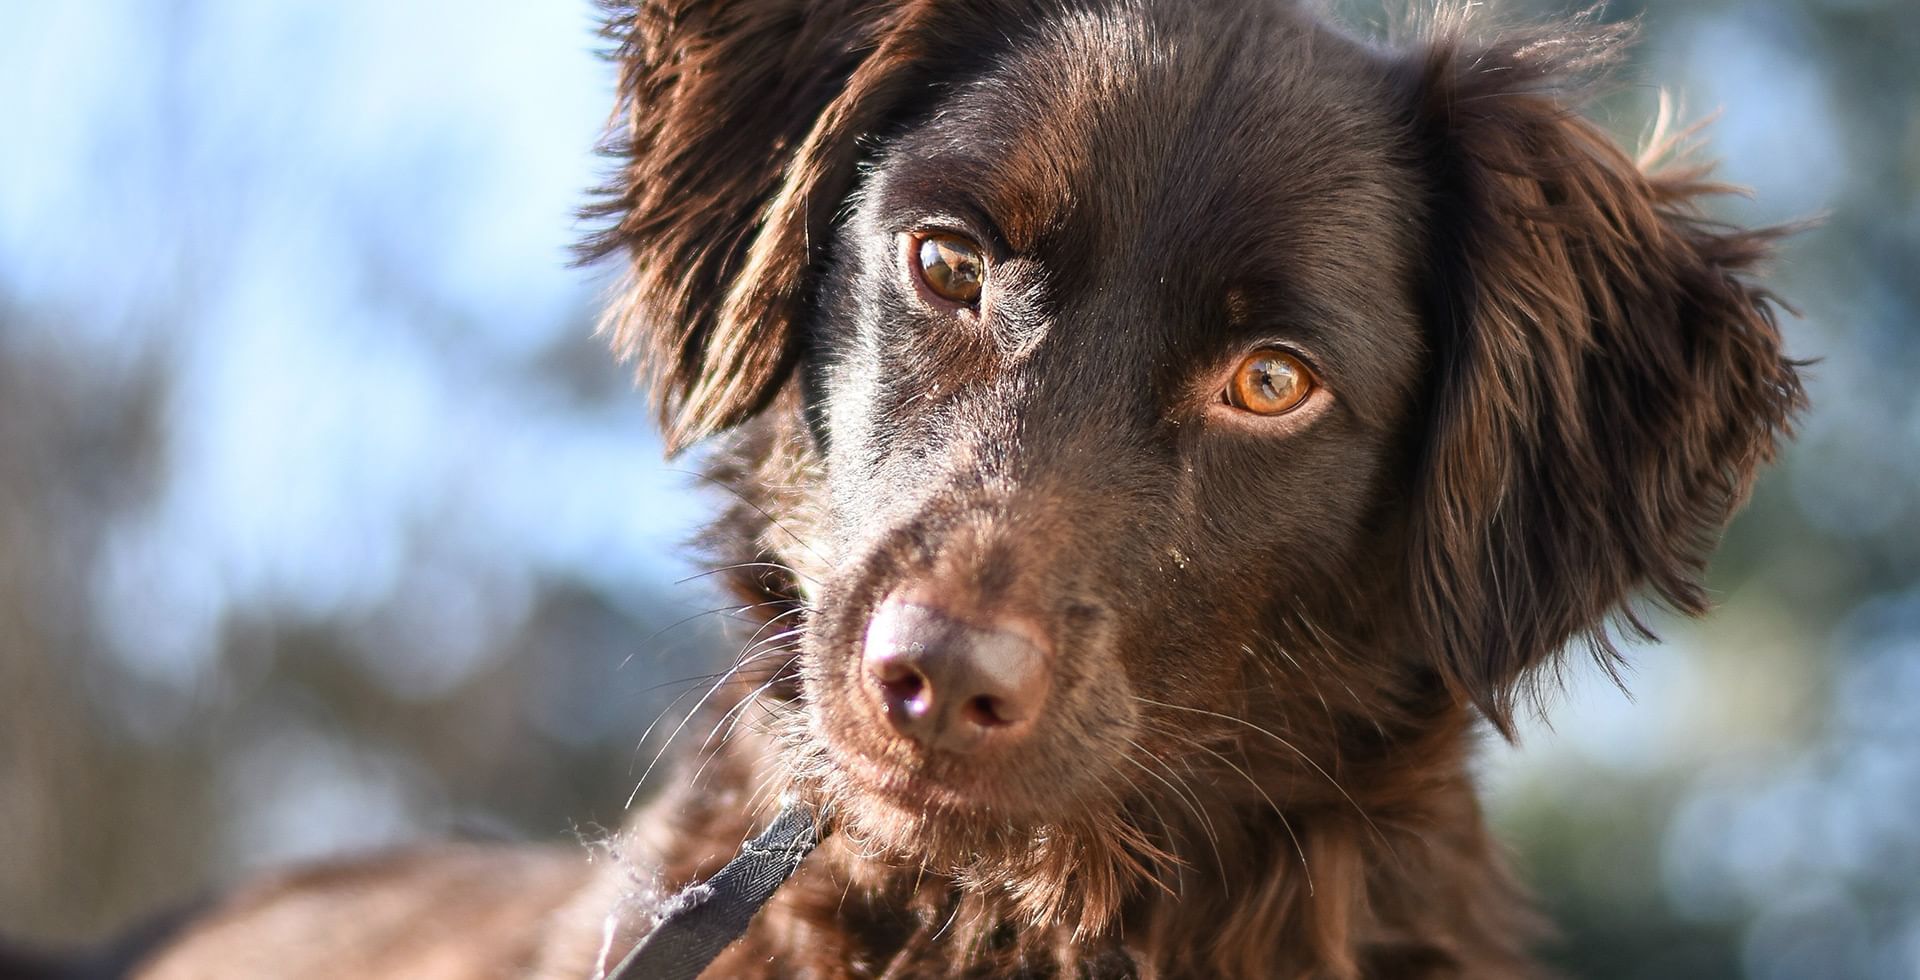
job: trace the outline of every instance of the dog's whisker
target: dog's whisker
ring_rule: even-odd
[[[951,911],[940,929],[934,933],[928,944],[935,944],[952,926],[957,919],[960,912],[960,904],[957,900],[951,904]]]
[[[801,638],[805,632],[804,627],[796,627],[766,636],[755,641],[741,651],[745,661],[763,658],[768,651],[786,649],[788,644]]]
[[[754,510],[773,527],[781,531],[815,557],[828,569],[837,569],[837,564],[824,556],[804,537],[788,527],[757,502],[749,498],[735,486],[708,473],[681,469],[672,471],[685,475],[689,475],[707,482],[731,494],[748,507]]]
[[[635,693],[643,695],[682,685],[691,685],[711,681],[726,675],[727,669],[691,675],[688,675],[654,684]],[[752,657],[743,659],[738,666],[747,667],[764,659],[759,652]],[[676,698],[676,701],[692,691],[682,691]]]
[[[677,585],[685,584],[715,575],[754,568],[760,568],[779,571],[804,579],[817,585],[818,580],[784,563],[765,561],[747,561],[711,568],[677,580],[672,584]],[[783,597],[787,601],[802,601],[796,598]]]
[[[750,645],[725,670],[702,674],[654,685],[641,693],[646,693],[680,684],[696,684],[702,681],[710,681],[716,687],[732,676],[744,676],[743,672],[763,658],[761,653],[749,653],[754,648]],[[651,721],[636,743],[636,754],[660,722],[670,716],[677,705],[697,688],[690,688],[674,697]],[[762,624],[759,631],[764,631],[769,625],[786,616],[805,611],[803,604],[795,609],[781,613]],[[626,805],[631,806],[641,787],[637,784]],[[791,600],[775,600],[753,604],[749,608]],[[658,753],[648,769],[649,773],[660,758]]]
[[[1219,833],[1212,816],[1205,806],[1198,793],[1184,777],[1174,771],[1168,761],[1154,754],[1137,741],[1129,737],[1127,741],[1134,749],[1149,761],[1165,770],[1167,775],[1183,790],[1191,801],[1189,809],[1194,810],[1199,817],[1208,837],[1217,845]]]
[[[774,678],[754,688],[741,698],[720,717],[697,752],[705,757],[688,781],[692,784],[698,784],[702,774],[731,738],[735,730],[739,719],[748,707],[756,703],[761,697],[784,679],[777,670]],[[717,735],[718,745],[713,744]],[[788,665],[793,663],[790,657]],[[721,733],[723,725],[726,731]]]
[[[790,616],[806,614],[809,610],[803,606],[780,613],[767,619],[748,639],[738,656],[745,657],[759,645],[767,641],[761,639],[766,632],[782,620]],[[799,629],[791,629],[774,635],[768,639],[776,640],[797,635]]]
[[[1276,640],[1269,644],[1270,648],[1294,667],[1300,678],[1304,680],[1322,708],[1324,718],[1331,729],[1336,723],[1330,705],[1314,673],[1307,670],[1292,653],[1285,644]],[[1251,661],[1264,664],[1264,659],[1259,657],[1250,645],[1243,645],[1241,649]]]
[[[720,676],[706,691],[668,736],[643,773],[627,799],[625,806],[630,809],[649,777],[680,733],[713,695],[743,667],[756,659],[750,657],[737,662]],[[642,737],[642,743],[654,727],[651,723]]]
[[[655,716],[649,723],[635,743],[633,753],[635,757],[642,750],[653,732],[659,724],[673,715],[674,708],[683,700],[700,688],[691,686],[670,700]],[[704,680],[718,686],[737,667],[714,673],[700,675],[656,686],[656,688],[673,684],[697,684]],[[630,795],[627,806],[631,807],[634,797]],[[637,795],[639,787],[633,792]]]
[[[1167,703],[1135,695],[1135,699],[1144,703],[1170,710],[1186,711],[1223,720],[1246,727],[1273,740],[1294,754],[1325,779],[1348,803],[1365,822],[1376,836],[1391,850],[1392,842],[1343,785],[1315,760],[1291,741],[1268,729],[1248,720],[1210,710]]]
[[[1261,797],[1279,820],[1291,841],[1300,861],[1309,896],[1314,895],[1314,884],[1308,857],[1300,839],[1287,815],[1266,790],[1247,770],[1220,751],[1196,742],[1187,742],[1189,746],[1215,758],[1243,778]]]
[[[1317,624],[1312,618],[1303,615],[1296,617],[1315,637],[1317,644],[1308,644],[1308,650],[1325,649],[1342,652],[1350,658],[1354,655],[1350,649]],[[1328,671],[1346,692],[1353,704],[1364,703],[1338,670]],[[1387,739],[1387,735],[1377,716],[1369,716],[1376,733],[1384,743]]]
[[[749,813],[757,812],[764,806],[781,795],[790,779],[790,774],[777,768],[762,768],[754,778],[753,784],[747,795],[744,810]]]
[[[1202,832],[1202,836],[1208,841],[1223,882],[1227,879],[1224,858],[1218,847],[1217,832],[1213,826],[1210,817],[1206,816],[1198,805],[1187,800],[1186,796],[1170,782],[1145,764],[1127,755],[1127,760],[1167,787],[1181,803],[1189,808],[1196,815],[1196,828]]]
[[[703,610],[684,617],[655,630],[639,643],[636,650],[624,657],[616,669],[625,669],[638,654],[640,650],[651,646],[654,641],[673,630],[707,616],[722,613],[732,616],[737,616],[741,613],[771,605],[776,605],[801,601],[783,596],[751,603],[724,605]]]
[[[705,754],[711,748],[723,747],[730,737],[738,718],[744,716],[745,710],[782,680],[780,672],[784,666],[776,670],[772,679],[751,688],[739,698],[717,719],[696,753]],[[694,775],[697,780],[698,769]]]
[[[1178,850],[1175,840],[1175,833],[1164,814],[1153,800],[1131,777],[1114,762],[1108,761],[1107,766],[1129,789],[1135,798],[1148,808],[1161,827],[1162,835],[1169,847]],[[1169,886],[1156,874],[1149,876],[1156,886],[1176,897],[1183,897],[1187,876],[1179,873],[1185,862],[1163,850],[1156,848],[1160,852],[1158,857],[1172,857],[1173,861],[1155,859],[1155,868],[1169,868],[1176,874],[1175,885]],[[1116,810],[1123,810],[1121,802],[1116,795],[1114,799]]]

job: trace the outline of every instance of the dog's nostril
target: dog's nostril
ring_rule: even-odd
[[[963,710],[965,719],[970,722],[983,728],[992,728],[1010,724],[1015,720],[1009,717],[1005,703],[999,699],[988,695],[980,695],[969,700]]]
[[[929,706],[926,681],[924,677],[903,663],[892,663],[884,666],[876,678],[885,696],[889,709],[915,715],[924,714]]]
[[[924,684],[924,678],[908,663],[900,659],[881,659],[872,665],[872,672],[877,680],[883,684],[890,686],[910,683],[915,685]]]

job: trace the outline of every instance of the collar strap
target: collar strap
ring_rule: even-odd
[[[788,800],[764,832],[744,844],[741,851],[708,880],[687,885],[659,910],[654,927],[605,980],[695,980],[723,951],[743,934],[753,918],[797,869],[818,842],[819,831],[815,815],[807,806]]]

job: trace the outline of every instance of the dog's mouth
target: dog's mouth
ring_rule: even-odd
[[[830,759],[848,793],[879,808],[914,815],[916,820],[949,820],[971,823],[985,820],[1007,825],[1043,821],[1050,806],[1060,805],[1058,791],[1048,799],[1037,799],[1023,784],[1016,760],[953,759],[931,756],[910,746],[884,745],[878,758],[863,744],[868,740],[829,736],[823,740]]]

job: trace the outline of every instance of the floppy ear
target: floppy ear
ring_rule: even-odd
[[[1782,353],[1773,298],[1746,278],[1780,231],[1741,231],[1703,219],[1697,199],[1725,189],[1706,182],[1703,167],[1650,174],[1566,104],[1571,85],[1614,62],[1627,38],[1627,28],[1579,26],[1470,46],[1455,29],[1431,42],[1419,67],[1416,109],[1432,172],[1431,282],[1426,299],[1434,356],[1428,431],[1416,482],[1411,598],[1416,622],[1455,694],[1471,700],[1509,737],[1519,681],[1570,641],[1584,637],[1610,671],[1618,662],[1606,619],[1619,613],[1630,632],[1652,637],[1625,603],[1642,588],[1687,615],[1708,605],[1699,578],[1726,523],[1805,400],[1795,367]]]
[[[745,420],[769,403],[797,358],[796,322],[804,315],[813,265],[853,179],[863,138],[872,135],[913,95],[923,95],[931,66],[952,64],[937,47],[969,40],[953,21],[980,6],[932,0],[654,0],[613,6],[607,35],[617,41],[619,101],[607,150],[624,164],[585,215],[614,221],[582,245],[588,259],[624,251],[630,261],[624,289],[607,313],[605,326],[623,354],[640,358],[656,397],[670,452]]]

